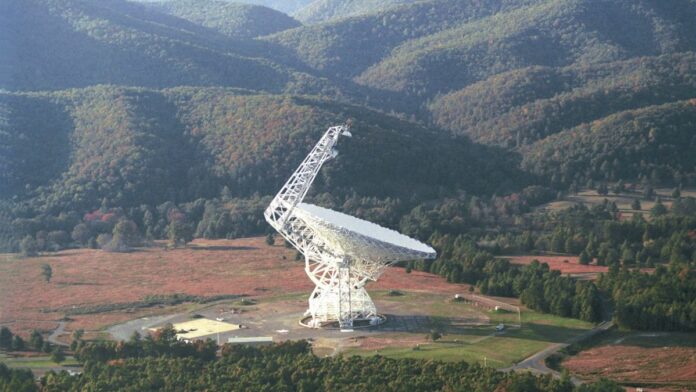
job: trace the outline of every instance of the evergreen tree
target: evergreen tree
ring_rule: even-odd
[[[62,348],[59,346],[55,346],[52,352],[51,353],[51,359],[54,363],[59,364],[65,361],[66,358]]]
[[[597,193],[600,195],[604,196],[608,194],[608,188],[606,183],[605,182],[601,182],[597,188]]]
[[[51,266],[48,264],[43,264],[41,267],[42,271],[41,273],[47,283],[51,281],[53,271],[52,270]]]
[[[667,214],[668,210],[667,209],[662,202],[661,199],[658,198],[655,204],[651,209],[650,212],[652,217],[658,217]]]
[[[2,326],[4,327],[0,327],[0,349],[7,350],[11,350],[12,346],[13,335],[9,328]]]
[[[19,336],[14,334],[13,338],[11,348],[14,351],[24,351],[26,348],[26,344],[24,340]]]
[[[653,200],[654,196],[654,190],[652,186],[653,185],[648,184],[644,186],[643,194],[643,198],[646,200]]]
[[[29,342],[32,348],[33,348],[38,351],[42,350],[44,342],[42,334],[36,330],[33,330],[30,336],[30,338]]]
[[[679,199],[681,196],[681,191],[680,187],[678,187],[674,189],[672,193],[672,197],[675,199]]]

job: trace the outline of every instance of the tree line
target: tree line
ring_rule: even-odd
[[[646,273],[625,268],[619,269],[614,269],[599,279],[598,283],[601,288],[611,296],[614,306],[614,318],[619,325],[626,328],[642,330],[683,331],[691,332],[696,331],[696,269],[692,264],[673,262],[666,266],[661,265],[656,268],[654,273]]]
[[[211,341],[194,343],[177,342],[172,328],[166,328],[150,337],[141,338],[136,335],[127,342],[88,342],[77,349],[77,356],[84,365],[83,375],[72,376],[65,372],[49,372],[41,380],[41,391],[73,391],[99,389],[105,387],[121,391],[172,390],[243,391],[254,390],[293,391],[318,391],[323,390],[426,391],[449,390],[559,392],[622,391],[614,382],[603,380],[575,388],[568,378],[558,380],[548,376],[536,376],[529,373],[500,372],[494,369],[464,362],[447,362],[404,359],[391,359],[380,356],[319,358],[312,354],[310,344],[305,341],[291,341],[264,347],[225,344],[218,358],[215,354],[216,345]]]
[[[572,317],[591,322],[600,322],[604,311],[600,292],[594,283],[561,276],[559,271],[550,270],[548,264],[534,260],[530,265],[520,266],[511,264],[508,260],[495,258],[492,254],[480,249],[470,237],[464,235],[456,236],[432,236],[433,243],[440,255],[436,261],[418,261],[407,264],[407,268],[412,268],[441,275],[454,283],[467,283],[476,286],[482,294],[511,297],[518,297],[523,304],[532,309],[565,317]]]

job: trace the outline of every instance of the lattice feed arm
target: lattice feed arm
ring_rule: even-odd
[[[316,177],[323,163],[336,156],[335,146],[340,135],[351,136],[347,125],[340,125],[329,128],[274,198],[267,209],[264,214],[266,221],[283,236],[288,239],[289,235],[288,229],[292,229],[286,223],[296,205],[303,200]]]

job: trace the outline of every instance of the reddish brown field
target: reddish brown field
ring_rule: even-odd
[[[253,297],[263,297],[294,293],[310,293],[313,287],[304,272],[304,263],[294,260],[295,252],[280,245],[268,246],[261,237],[232,240],[196,240],[185,249],[167,250],[159,248],[148,248],[129,253],[110,253],[91,249],[69,250],[27,259],[0,255],[0,325],[9,325],[12,330],[26,335],[32,329],[53,330],[64,315],[61,311],[44,311],[79,306],[141,301],[145,296],[180,293],[203,296],[230,294],[241,294]],[[414,271],[409,275],[401,268],[389,268],[379,281],[368,286],[369,290],[392,289],[449,293],[463,292],[462,285],[449,284],[438,276]],[[136,313],[114,312],[71,317],[66,330],[81,328],[96,330],[108,325],[137,317],[158,310],[148,309]],[[48,284],[42,280],[40,266],[45,263],[51,264],[54,278]]]
[[[530,265],[534,259],[538,260],[543,263],[547,263],[551,269],[561,271],[562,274],[595,274],[603,272],[608,272],[608,267],[604,266],[590,265],[583,265],[579,263],[577,256],[505,256],[505,258],[510,260],[511,263],[523,265]]]
[[[661,386],[661,390],[696,390],[696,348],[693,344],[694,338],[686,334],[654,334],[650,337],[619,339],[615,344],[605,344],[585,350],[563,362],[563,367],[567,368],[571,373],[584,379],[596,379],[604,377],[620,382],[633,383],[646,383]],[[646,388],[651,391],[656,389]]]

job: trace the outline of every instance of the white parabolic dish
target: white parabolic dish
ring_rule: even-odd
[[[395,231],[349,215],[307,203],[300,203],[295,208],[294,213],[313,229],[318,237],[334,249],[340,250],[343,254],[367,261],[386,263],[392,263],[397,261],[434,258],[436,254],[435,250],[429,246]]]

